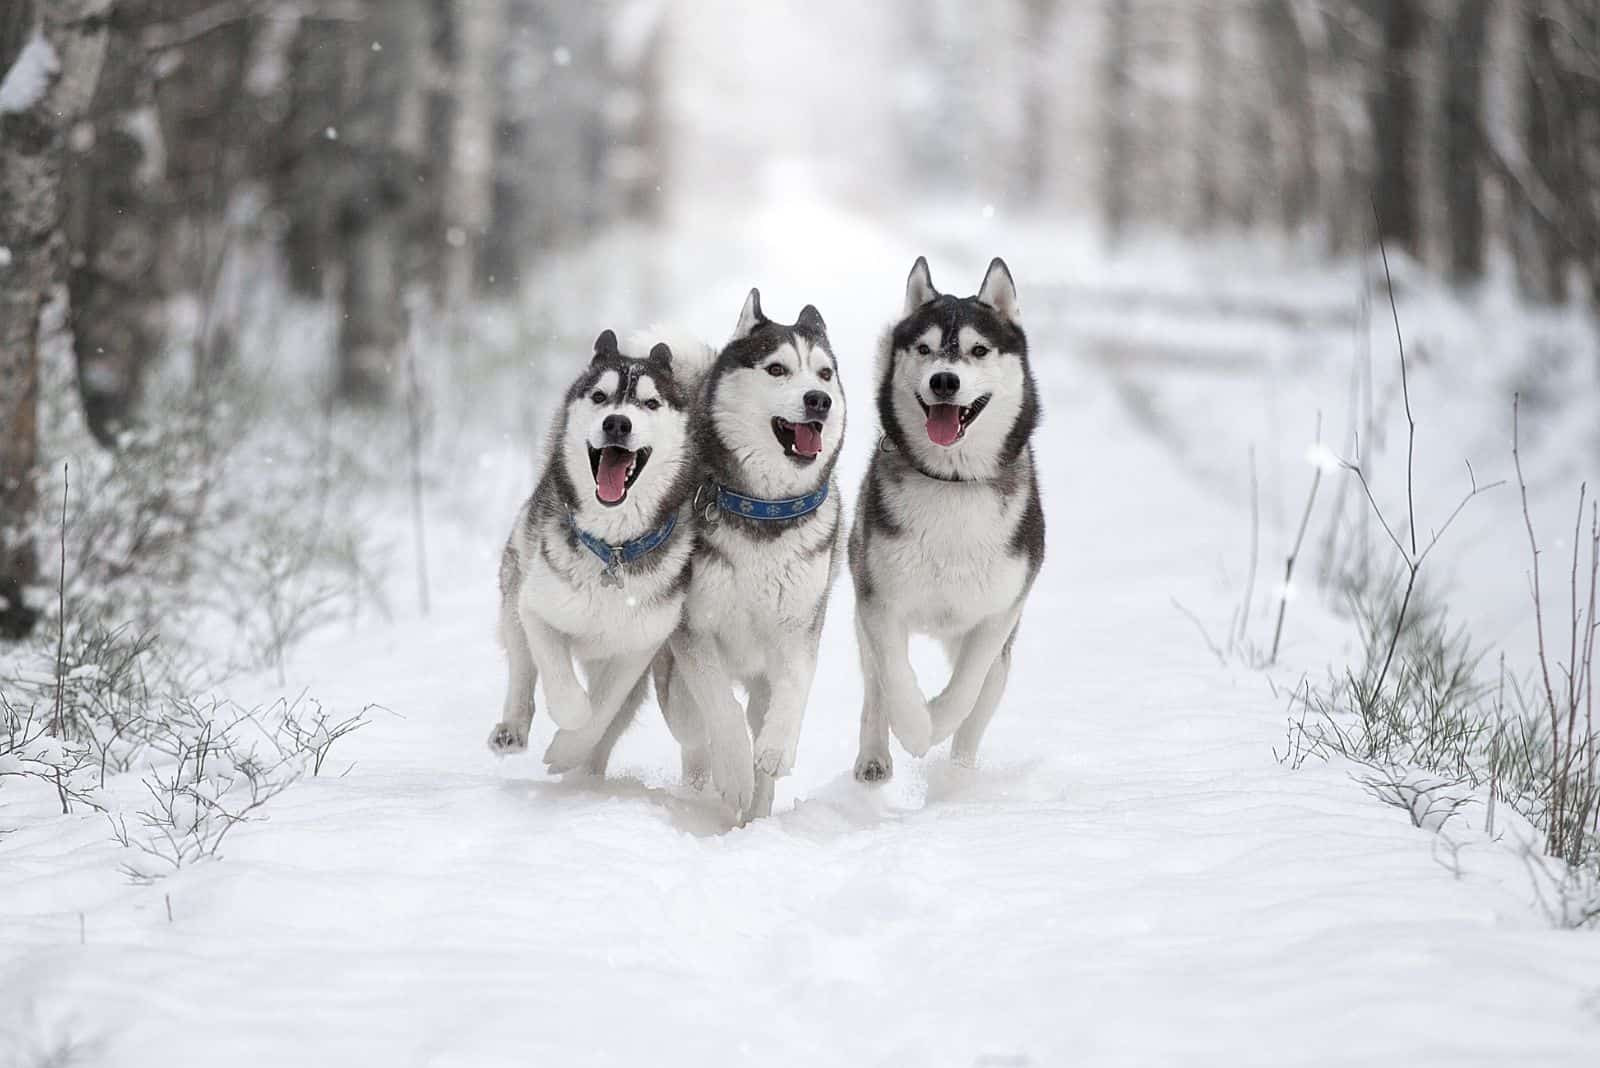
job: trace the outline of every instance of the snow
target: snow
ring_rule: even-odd
[[[1476,810],[1431,834],[1370,797],[1340,767],[1280,765],[1286,702],[1257,671],[1219,664],[1170,601],[1225,619],[1235,596],[1213,578],[1219,561],[1240,561],[1249,515],[1194,474],[1192,461],[1131,415],[1123,377],[1088,340],[1095,312],[1043,282],[1079,257],[1072,247],[1037,251],[992,229],[918,248],[911,235],[802,196],[803,175],[786,173],[777,198],[751,220],[684,219],[705,245],[685,260],[722,266],[680,310],[710,337],[725,333],[752,279],[777,312],[814,300],[826,313],[853,409],[844,465],[849,504],[873,443],[870,356],[914,254],[931,248],[939,285],[970,292],[993,252],[1005,252],[1021,287],[1048,418],[1038,444],[1050,533],[1047,564],[1025,615],[1011,686],[975,771],[897,752],[896,779],[877,790],[851,780],[860,694],[847,581],[835,590],[794,777],[781,783],[774,818],[734,831],[711,799],[676,786],[677,751],[651,705],[622,743],[608,781],[550,778],[534,756],[497,761],[483,747],[505,683],[492,627],[499,540],[530,475],[521,450],[468,441],[459,481],[436,502],[434,614],[312,642],[290,672],[330,707],[391,708],[333,750],[339,773],[300,782],[228,836],[222,858],[145,888],[116,875],[122,855],[96,817],[21,818],[8,789],[0,853],[0,1048],[84,1048],[86,1064],[759,1064],[1028,1065],[1083,1064],[1592,1064],[1600,1029],[1600,941],[1549,927],[1513,846],[1484,837]],[[1279,685],[1336,657],[1347,633],[1308,595],[1291,606],[1291,655]],[[1301,431],[1294,477],[1310,477]],[[931,686],[938,657],[916,649]],[[552,732],[541,712],[533,752]]]
[[[59,70],[59,60],[53,48],[41,33],[36,31],[0,82],[0,114],[24,112],[32,108],[46,93],[54,76]]]

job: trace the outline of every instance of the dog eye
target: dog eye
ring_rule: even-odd
[[[824,367],[818,371],[818,377],[823,381],[831,381],[833,377],[833,372],[831,368]]]
[[[972,346],[971,353],[972,357],[980,358],[988,354],[990,350],[987,346],[980,344]]]
[[[659,409],[661,405],[659,400],[652,399],[643,402],[642,406],[650,411],[655,411]]]
[[[602,391],[596,390],[591,396],[591,401],[596,404],[601,404],[605,402],[607,398],[606,394]]]
[[[921,355],[926,356],[931,355],[932,351],[931,347],[925,343],[922,343],[917,346],[917,352]]]
[[[783,377],[787,375],[788,371],[783,365],[775,363],[767,366],[766,370],[769,375],[773,377]]]

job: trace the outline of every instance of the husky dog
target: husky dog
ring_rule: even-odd
[[[657,694],[674,735],[684,748],[685,777],[703,779],[708,767],[716,788],[743,818],[770,815],[776,779],[792,771],[801,722],[811,687],[828,593],[839,568],[842,546],[842,506],[833,470],[845,429],[845,400],[824,322],[815,307],[806,305],[793,325],[776,324],[763,314],[758,290],[750,291],[733,336],[710,369],[695,409],[693,434],[704,483],[696,498],[700,531],[683,623],[655,668]],[[748,709],[741,709],[731,690],[736,681],[748,692]]]
[[[857,599],[856,625],[864,680],[864,700],[855,777],[864,782],[884,781],[892,775],[889,729],[915,757],[954,733],[952,758],[970,765],[1007,684],[1012,646],[1024,603],[1043,562],[1044,521],[1030,437],[1041,415],[1012,277],[1002,259],[993,259],[976,297],[958,298],[935,290],[925,258],[917,259],[908,279],[904,312],[881,342],[877,403],[883,437],[868,470],[849,541],[849,563]],[[953,666],[944,691],[925,701],[908,657],[908,638],[915,632],[941,639]]]
[[[550,714],[566,738],[557,762],[568,762],[571,750],[601,773],[615,742],[643,699],[650,663],[679,622],[688,585],[694,530],[689,511],[697,479],[690,433],[690,402],[675,372],[671,347],[657,343],[642,360],[621,354],[615,333],[607,329],[597,337],[591,362],[569,391],[551,435],[543,477],[519,513],[501,560],[499,635],[509,660],[509,683],[502,719],[490,734],[489,747],[499,755],[525,750],[534,709],[534,682],[541,677]],[[578,678],[573,661],[582,662],[588,688]]]

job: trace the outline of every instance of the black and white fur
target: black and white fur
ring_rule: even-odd
[[[586,760],[594,772],[603,772],[611,749],[645,695],[648,666],[679,622],[687,589],[695,534],[689,511],[697,477],[690,428],[690,398],[681,384],[670,346],[656,343],[642,360],[620,353],[614,332],[607,330],[598,337],[591,361],[569,390],[550,436],[543,476],[519,514],[501,558],[499,636],[509,661],[509,682],[503,714],[488,743],[500,755],[525,750],[534,709],[534,681],[541,679],[551,717],[561,729],[545,761],[566,770]],[[609,544],[625,544],[658,529],[675,513],[679,519],[669,538],[655,550],[620,567],[620,587],[602,581],[605,564],[578,539],[572,524]],[[615,447],[635,454],[625,496],[612,504],[600,499],[598,452]],[[578,678],[576,663],[582,664],[588,687]]]
[[[884,438],[869,467],[849,541],[849,562],[857,600],[856,628],[865,683],[856,778],[865,782],[884,781],[892,775],[889,731],[916,757],[953,734],[952,758],[970,765],[1006,686],[1014,639],[1026,599],[1044,559],[1044,521],[1031,438],[1041,414],[1012,276],[1002,259],[993,260],[976,297],[958,298],[935,290],[925,259],[918,258],[909,276],[903,315],[881,341],[876,402]],[[942,640],[953,668],[950,681],[932,701],[924,699],[909,659],[907,642],[913,633]],[[936,404],[956,405],[944,413],[959,416],[959,435],[949,445],[936,442],[933,418]]]
[[[657,693],[672,731],[684,749],[684,772],[691,779],[709,774],[722,797],[744,818],[770,815],[776,779],[792,771],[803,716],[812,683],[828,595],[842,561],[842,506],[834,469],[846,424],[845,398],[823,318],[808,304],[792,326],[773,322],[762,313],[759,291],[751,290],[733,335],[708,374],[694,412],[694,438],[704,483],[765,500],[796,498],[830,486],[824,505],[793,521],[759,521],[707,507],[698,514],[702,520],[683,623],[656,667]],[[814,457],[799,456],[780,430],[783,422],[820,426],[820,449]],[[748,708],[741,708],[732,692],[735,682],[747,689]]]

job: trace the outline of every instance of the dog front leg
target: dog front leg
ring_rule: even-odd
[[[590,701],[575,672],[570,644],[566,636],[545,624],[530,612],[523,611],[523,626],[529,650],[543,684],[551,716],[558,727],[569,729],[583,727],[591,717]]]
[[[865,684],[876,685],[876,693],[866,698],[869,703],[876,699],[879,708],[886,710],[889,724],[901,744],[914,756],[924,756],[931,745],[932,731],[928,705],[922,694],[909,658],[909,632],[904,622],[884,606],[868,602],[858,606],[858,635],[862,641],[862,656],[873,659]]]
[[[957,730],[969,717],[992,670],[1016,627],[1020,614],[1020,604],[1007,611],[985,619],[965,635],[956,656],[950,679],[944,690],[929,703],[932,722],[932,744],[938,744]]]
[[[886,781],[892,776],[893,764],[889,746],[889,728],[877,675],[876,658],[872,652],[858,611],[855,624],[858,643],[858,653],[863,679],[863,703],[861,716],[858,755],[852,772],[859,782],[874,783]]]
[[[955,732],[951,750],[951,759],[956,765],[976,766],[978,747],[1005,690],[1011,665],[1013,632],[1012,638],[1008,640],[989,672],[972,712]]]
[[[526,750],[534,709],[536,670],[518,613],[513,594],[502,599],[499,622],[499,636],[508,661],[508,686],[501,720],[491,732],[488,744],[492,752],[501,756]]]
[[[683,784],[697,790],[703,788],[709,778],[708,742],[704,725],[686,685],[679,679],[675,682],[677,666],[669,644],[659,654],[654,666],[657,699],[669,730],[681,748],[681,771]]]
[[[796,649],[792,647],[776,649],[769,661],[769,685],[767,706],[755,742],[755,764],[757,771],[773,778],[785,777],[791,773],[795,761],[799,734],[816,668],[816,649],[814,643],[810,648]]]
[[[645,674],[655,650],[647,650],[642,654],[628,654],[588,664],[590,687],[589,702],[592,713],[587,723],[576,729],[563,729],[557,732],[544,754],[544,762],[552,772],[565,772],[575,769],[596,750],[631,693],[642,686]]]
[[[742,814],[750,807],[754,792],[754,767],[751,741],[744,713],[733,695],[731,682],[723,666],[714,639],[680,629],[671,639],[674,667],[673,686],[683,685],[701,715],[709,751],[712,780],[723,799],[737,813]]]

